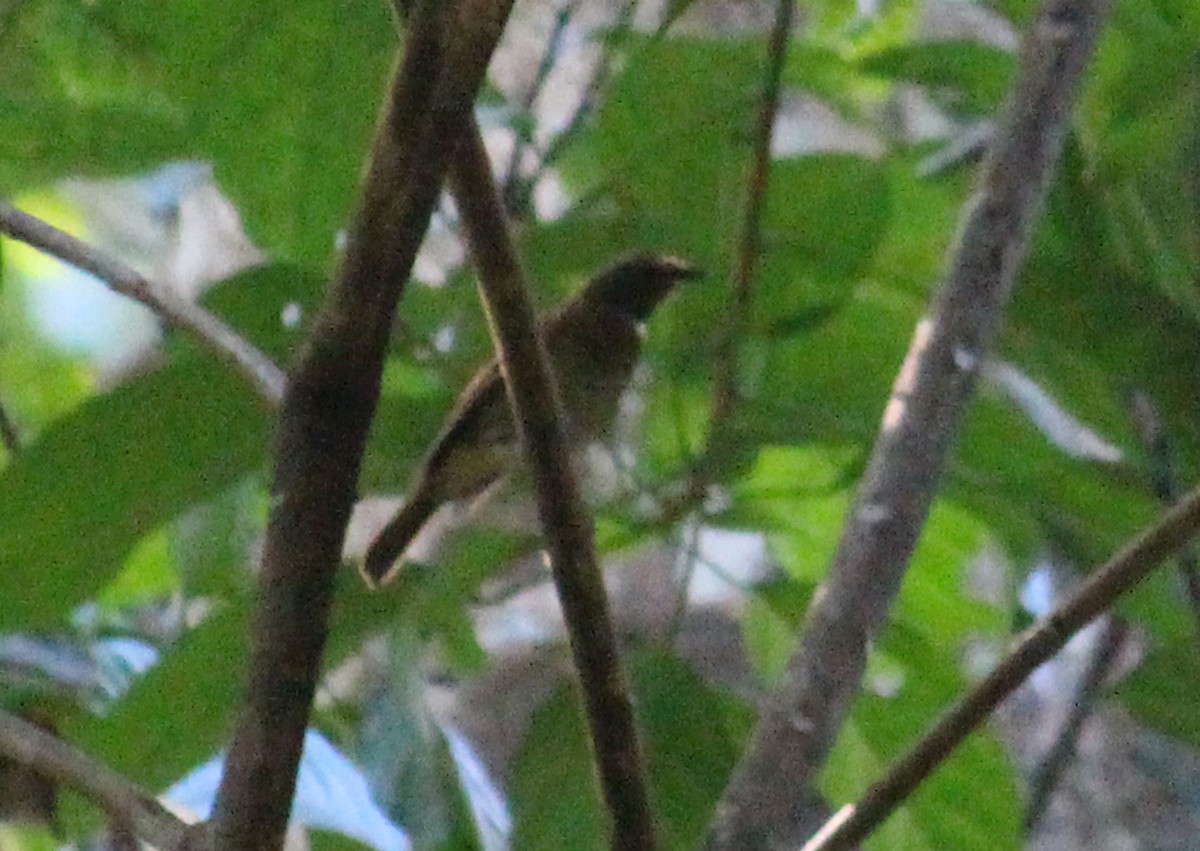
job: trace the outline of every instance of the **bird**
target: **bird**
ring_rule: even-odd
[[[601,435],[615,419],[621,395],[630,381],[639,356],[645,322],[680,281],[703,276],[699,267],[679,257],[655,253],[638,253],[620,260],[592,278],[583,288],[539,323],[548,358],[556,378],[564,411],[566,435],[572,444],[583,445]],[[520,449],[498,361],[494,358],[480,367],[462,391],[413,478],[406,502],[370,545],[360,568],[367,585],[374,588],[388,583],[400,570],[403,554],[426,523],[442,505],[476,497],[513,469],[520,461]]]

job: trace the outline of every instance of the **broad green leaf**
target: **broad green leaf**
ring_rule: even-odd
[[[327,277],[293,263],[271,263],[244,271],[222,282],[203,297],[204,304],[284,368],[301,340],[328,286]],[[176,335],[191,340],[186,331],[175,331]]]
[[[0,475],[0,508],[5,518],[0,530],[0,596],[6,601],[0,620],[6,631],[49,625],[83,602],[114,577],[137,540],[193,504],[214,496],[264,462],[270,419],[261,402],[222,365],[186,357],[165,370],[88,401],[76,411],[56,421]]]
[[[598,851],[608,847],[607,822],[601,801],[578,699],[573,688],[563,688],[534,712],[526,733],[525,740],[513,765],[509,790],[513,819],[512,847],[530,851],[557,851],[567,847],[581,851]]]
[[[886,231],[893,211],[886,169],[865,157],[846,154],[816,154],[789,158],[772,163],[763,228],[768,270],[772,261],[786,263],[792,274],[793,286],[800,290],[797,273],[817,278],[829,291],[823,295],[848,295],[855,280],[864,273]],[[769,311],[779,311],[779,294],[768,289],[761,294]]]
[[[728,223],[736,221],[742,201],[740,181],[750,158],[748,135],[761,63],[761,46],[749,42],[672,39],[650,43],[630,56],[627,69],[614,84],[600,113],[593,145],[603,167],[606,192],[617,201],[626,214],[641,219],[651,240],[647,245],[666,244],[707,264],[718,255],[714,252],[729,235]]]
[[[1195,651],[1195,637],[1193,633],[1168,643],[1158,643],[1130,677],[1117,687],[1117,694],[1140,721],[1160,733],[1200,747],[1200,722],[1195,711],[1196,698],[1200,693],[1200,664]]]
[[[845,112],[853,113],[858,105],[855,99],[861,92],[865,80],[856,65],[830,46],[818,43],[817,39],[793,39],[788,47],[783,76],[784,84],[811,94]]]
[[[182,157],[211,159],[220,183],[245,216],[250,233],[277,254],[324,263],[333,251],[334,236],[348,215],[359,168],[397,36],[384,4],[358,2],[333,5],[315,0],[257,3],[250,14],[230,17],[203,0],[164,4],[141,0],[85,6],[42,0],[22,5],[7,21],[12,46],[0,61],[0,73],[8,82],[0,99],[0,137],[4,142],[0,183],[8,192],[69,175],[122,175]]]
[[[1196,621],[1175,563],[1166,563],[1153,572],[1118,602],[1119,611],[1136,622],[1150,633],[1155,643],[1167,647],[1173,647],[1184,641],[1195,641]]]
[[[139,539],[196,504],[207,502],[266,462],[271,416],[241,376],[181,335],[167,348],[165,367],[92,399],[49,426],[0,477],[0,508],[6,519],[0,531],[0,593],[9,601],[0,617],[7,630],[51,623],[90,597],[114,577]],[[306,305],[314,296],[318,280],[290,267],[268,266],[236,277],[212,294],[211,301],[222,306],[232,325],[276,355],[285,352],[299,336],[279,319],[287,297]]]
[[[961,99],[960,106],[977,113],[989,113],[997,107],[1007,90],[1015,67],[1015,56],[977,41],[955,40],[951,41],[934,41],[892,47],[860,58],[859,63],[862,71],[929,87],[935,94],[949,90]]]
[[[642,651],[631,658],[637,708],[655,806],[665,848],[680,849],[696,847],[711,820],[712,810],[736,761],[753,719],[745,706],[707,687],[683,662],[656,652]],[[513,848],[606,848],[606,823],[585,738],[580,705],[573,690],[563,689],[536,711],[514,769],[510,791],[515,823]]]
[[[242,691],[248,626],[248,599],[224,606],[166,650],[159,664],[135,681],[129,692],[104,716],[79,716],[65,736],[93,756],[127,775],[148,791],[161,791],[220,750]]]
[[[780,684],[787,669],[787,663],[796,649],[798,628],[811,597],[811,589],[789,579],[784,579],[773,582],[773,588],[758,589],[750,600],[742,617],[742,632],[748,658],[759,678],[770,688]],[[779,597],[781,591],[800,599],[803,605],[797,612],[790,606],[782,612],[771,597]],[[810,591],[803,595],[802,590]]]
[[[934,502],[915,551],[893,616],[921,634],[922,638],[944,651],[963,650],[968,641],[982,633],[989,635],[1003,635],[1010,622],[1010,612],[973,598],[968,591],[970,565],[981,553],[989,540],[985,516],[978,515],[947,499],[939,499]]]
[[[431,711],[422,671],[423,642],[411,625],[403,625],[391,632],[390,658],[392,662],[382,688],[377,686],[364,702],[357,758],[368,778],[376,801],[402,826],[417,848],[477,848],[463,796],[446,742]]]
[[[169,551],[180,584],[187,595],[221,599],[251,593],[257,586],[252,561],[260,551],[266,525],[269,498],[262,476],[251,475],[230,489],[211,500],[188,511],[172,524]]]
[[[647,650],[638,653],[631,659],[638,717],[644,738],[644,749],[653,791],[655,815],[659,822],[664,847],[686,849],[698,847],[712,818],[713,811],[749,733],[752,717],[751,709],[709,688],[687,664],[673,656]]]

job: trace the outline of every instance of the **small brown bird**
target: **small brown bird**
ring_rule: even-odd
[[[623,260],[595,277],[577,294],[540,323],[543,339],[557,380],[565,413],[568,438],[580,445],[603,433],[615,417],[621,395],[631,378],[641,348],[641,326],[679,280],[700,277],[700,269],[681,259],[663,255],[641,254]],[[476,373],[460,395],[415,477],[406,503],[370,546],[361,570],[369,586],[385,584],[397,572],[398,560],[434,512],[444,503],[475,497],[508,472],[520,461],[518,441],[498,362],[493,358]]]

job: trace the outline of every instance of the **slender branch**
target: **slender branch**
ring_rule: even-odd
[[[710,834],[710,849],[757,847],[806,833],[808,814],[797,817],[796,797],[815,794],[812,788],[862,681],[868,640],[883,627],[929,509],[952,437],[974,389],[979,367],[988,355],[1068,129],[1073,99],[1101,26],[1108,0],[1046,0],[1027,38],[1018,75],[991,151],[983,164],[948,275],[935,296],[930,317],[921,321],[895,384],[872,455],[825,582],[814,597],[783,682],[766,703],[748,748],[726,789]]]
[[[577,107],[566,127],[551,140],[541,158],[540,164],[534,175],[522,183],[524,195],[528,195],[548,169],[552,168],[562,153],[582,130],[599,103],[601,94],[611,78],[615,51],[614,45],[625,38],[632,28],[633,17],[638,0],[623,0],[617,19],[611,31],[607,34],[605,46]],[[518,204],[517,209],[523,209],[529,200],[518,195],[513,203]]]
[[[1032,831],[1044,814],[1061,779],[1075,754],[1077,744],[1085,722],[1093,714],[1105,683],[1117,659],[1126,634],[1126,628],[1119,618],[1109,616],[1101,634],[1095,643],[1069,712],[1059,733],[1036,767],[1030,782],[1025,817],[1026,832]]]
[[[1130,398],[1131,415],[1140,438],[1150,455],[1150,475],[1156,498],[1165,506],[1173,505],[1178,501],[1181,491],[1175,456],[1171,440],[1165,429],[1149,396],[1144,391],[1135,391]],[[1200,566],[1194,548],[1189,547],[1180,552],[1177,562],[1197,631],[1200,637]]]
[[[503,207],[477,125],[472,121],[465,127],[451,167],[450,180],[460,210],[471,253],[479,273],[481,293],[519,431],[533,475],[552,571],[580,680],[601,785],[612,822],[611,848],[629,851],[655,848],[653,820],[629,692],[620,664],[619,651],[594,546],[593,522],[585,509],[566,440],[560,398],[528,297],[528,288],[508,230]]]
[[[0,199],[0,232],[34,247],[96,277],[114,291],[146,306],[165,322],[192,332],[200,341],[221,358],[233,364],[252,385],[263,400],[273,409],[278,407],[282,398],[285,379],[284,373],[269,358],[212,313],[155,285],[131,267],[90,245],[15,207],[6,200]]]
[[[752,316],[753,284],[762,250],[761,225],[770,172],[772,136],[779,108],[782,75],[794,19],[796,0],[778,0],[776,15],[769,39],[767,61],[759,103],[740,231],[730,274],[730,304],[725,316],[724,331],[714,358],[713,400],[710,411],[709,434],[703,455],[696,460],[681,500],[688,507],[700,506],[711,481],[714,463],[719,464],[728,441],[737,437],[729,431],[729,422],[739,401],[737,381],[740,348]],[[695,568],[695,548],[691,547],[677,574],[679,589],[673,622],[676,628],[682,625],[687,606],[688,591]]]
[[[711,429],[715,434],[725,427],[738,401],[737,373],[738,351],[751,317],[753,281],[760,257],[762,244],[761,225],[769,177],[772,135],[779,107],[782,72],[786,61],[787,48],[795,13],[796,0],[778,0],[776,15],[769,42],[767,66],[754,134],[753,151],[740,234],[731,274],[731,303],[725,315],[726,330],[716,357],[714,385],[714,399],[711,414]]]
[[[260,595],[252,628],[249,685],[238,718],[212,820],[217,851],[262,851],[281,848],[295,786],[296,772],[318,679],[344,534],[356,494],[363,449],[378,400],[384,359],[396,308],[440,191],[452,140],[467,117],[511,8],[511,0],[416,0],[402,61],[395,73],[378,122],[359,204],[339,267],[292,372],[280,412],[271,508],[260,576]]]
[[[506,168],[503,172],[503,196],[507,213],[517,219],[525,217],[531,186],[527,186],[520,173],[521,163],[532,139],[537,120],[533,109],[556,63],[566,28],[578,6],[580,0],[567,0],[556,12],[545,50],[532,82],[520,104],[520,115],[515,129],[513,146]]]
[[[1114,557],[1096,571],[1066,602],[1025,633],[1014,648],[990,674],[956,704],[921,741],[892,768],[884,779],[873,786],[857,804],[845,807],[805,846],[802,851],[831,851],[853,847],[885,819],[1009,695],[1027,679],[1035,669],[1056,654],[1080,630],[1190,541],[1200,528],[1200,488],[1196,489],[1148,530],[1122,548]]]
[[[5,405],[0,400],[0,438],[10,458],[14,457],[20,451],[21,445],[20,434],[15,422],[10,415]]]
[[[0,711],[0,754],[37,771],[53,781],[75,789],[93,802],[115,821],[128,827],[140,838],[161,851],[180,851],[196,845],[198,827],[192,827],[181,821],[158,802],[155,797],[141,790],[120,774],[38,726],[4,711]]]

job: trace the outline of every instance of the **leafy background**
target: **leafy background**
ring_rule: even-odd
[[[1200,8],[1188,0],[1118,0],[997,352],[1125,454],[1115,465],[1075,458],[1054,445],[1002,392],[985,386],[971,410],[876,664],[903,676],[896,696],[864,692],[826,773],[824,789],[836,801],[856,795],[960,690],[963,649],[980,637],[1002,643],[1023,617],[1012,592],[1036,555],[1049,551],[1076,565],[1094,565],[1159,511],[1126,400],[1133,389],[1150,396],[1177,450],[1178,476],[1188,482],[1200,459],[1196,131]],[[265,515],[263,488],[271,420],[235,374],[171,333],[159,369],[99,394],[84,364],[38,341],[23,316],[11,263],[1,298],[0,392],[29,441],[0,471],[0,633],[90,641],[142,632],[135,613],[172,601],[204,601],[210,609],[179,636],[153,636],[160,663],[97,704],[36,683],[6,690],[9,706],[39,705],[73,739],[152,789],[162,789],[219,750],[240,684],[240,659],[253,584],[244,563]],[[779,159],[772,171],[751,329],[743,341],[734,440],[714,470],[731,498],[706,524],[763,533],[782,578],[753,593],[743,628],[758,673],[768,680],[786,657],[802,604],[822,574],[906,344],[941,271],[972,176],[969,165],[922,177],[918,165],[942,143],[906,141],[887,124],[885,105],[904,87],[916,86],[963,123],[992,114],[1015,67],[1011,54],[980,43],[915,41],[921,10],[910,2],[889,2],[876,20],[856,19],[849,4],[813,0],[790,52],[784,84],[816,96],[889,143],[881,156],[825,151]],[[284,360],[300,336],[277,321],[284,304],[315,305],[355,192],[357,173],[396,40],[385,4],[360,0],[259,2],[233,15],[207,0],[173,2],[25,0],[0,11],[0,191],[48,207],[50,185],[66,176],[118,177],[186,158],[206,160],[272,262],[215,288],[206,302],[267,351]],[[529,223],[520,236],[541,303],[551,304],[599,264],[634,247],[659,247],[695,258],[713,272],[708,283],[686,290],[651,329],[637,480],[650,491],[667,492],[706,445],[712,359],[719,339],[765,45],[757,35],[692,35],[626,38],[615,47],[625,55],[600,107],[557,164],[576,205],[554,222]],[[466,273],[441,288],[410,288],[364,473],[363,489],[397,491],[486,342]],[[700,680],[661,646],[642,648],[635,665],[654,779],[671,847],[694,846],[746,733],[748,701]],[[379,632],[444,649],[442,664],[465,676],[486,663],[465,615],[480,579],[494,572],[495,542],[465,543],[443,572],[415,577],[389,600],[362,593],[347,571],[328,663],[333,670]],[[572,700],[565,691],[538,710],[508,782],[516,848],[598,847],[600,827]],[[1016,770],[994,739],[981,734],[875,840],[877,848],[1007,848],[1021,844]],[[1174,576],[1163,574],[1141,588],[1123,609],[1145,634],[1150,653],[1114,696],[1146,725],[1200,745],[1192,704],[1200,690],[1192,624]],[[427,848],[476,844],[446,747],[411,694],[394,721],[437,782],[377,784],[377,794]],[[335,702],[316,717],[326,736],[370,770],[370,749],[362,747],[373,703]],[[964,565],[986,545],[1006,552],[1014,568],[1005,597],[985,605],[963,591]],[[600,518],[625,548],[674,539],[615,505]],[[1020,30],[1034,7],[1025,0],[991,3]],[[460,332],[455,350],[430,358],[433,336],[449,323]],[[91,827],[94,815],[74,807],[70,829]],[[323,832],[317,843],[350,842]]]

